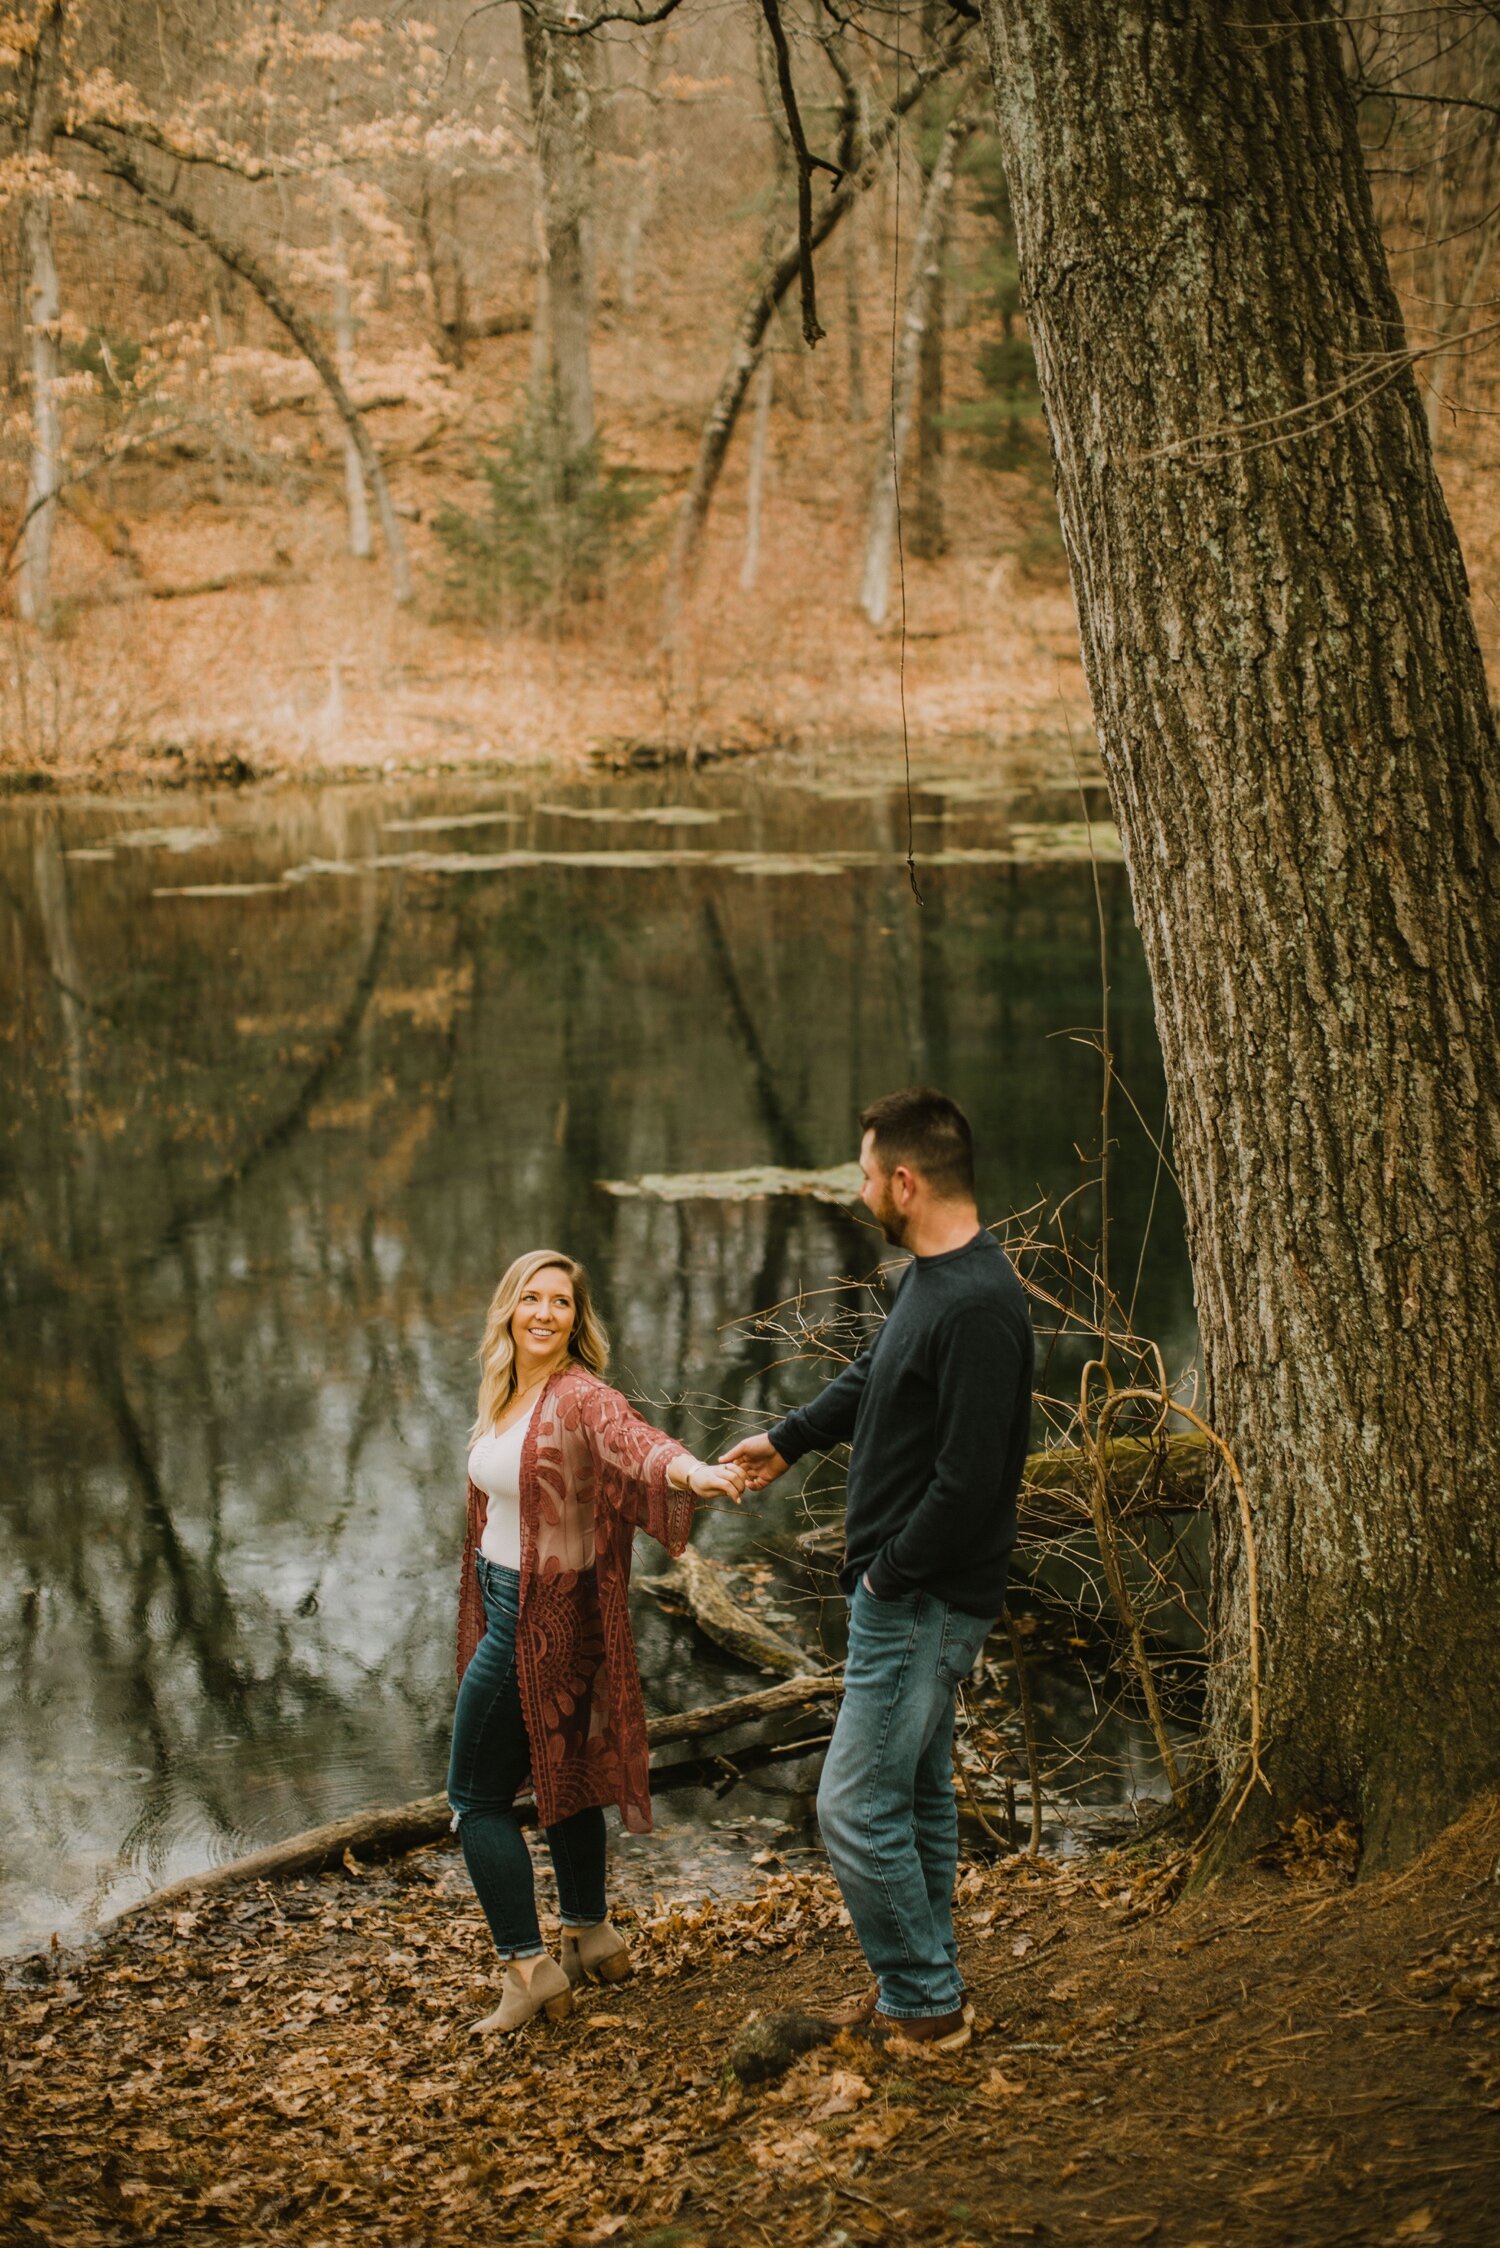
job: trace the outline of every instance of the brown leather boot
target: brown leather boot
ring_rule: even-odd
[[[530,1958],[510,1961],[506,1969],[500,2006],[473,2026],[472,2034],[479,2036],[514,2031],[541,2013],[554,2022],[563,2020],[573,2010],[572,1988],[562,1969],[547,1953],[541,1953]]]
[[[590,1927],[562,1927],[561,1967],[571,1986],[590,1981],[614,1983],[625,1979],[631,1973],[631,1959],[626,1941],[608,1919]]]
[[[880,2046],[900,2042],[929,2045],[940,2051],[958,2051],[969,2043],[972,2033],[971,2020],[966,2017],[965,2007],[961,2004],[950,2012],[940,2015],[905,2019],[886,2016],[877,2008],[863,2027],[855,2029],[853,2034]]]
[[[827,2011],[822,2017],[832,2027],[839,2030],[860,2028],[869,2022],[876,2012],[879,2002],[879,1985],[875,1982],[864,1992],[848,1999]]]
[[[858,2029],[869,2023],[876,2013],[879,2005],[879,1984],[874,1982],[864,1993],[843,2002],[822,2016],[835,2029]],[[974,2006],[966,1988],[961,1991],[960,2006],[964,2021],[972,2026],[975,2016]]]

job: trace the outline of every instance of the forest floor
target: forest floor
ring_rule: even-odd
[[[1500,2234],[1500,1799],[1487,1798],[1403,1872],[1350,1886],[1339,1835],[1294,1837],[1277,1861],[1214,1891],[1171,1897],[1171,1864],[1139,1852],[1051,1868],[1014,1858],[960,1877],[964,1963],[979,2018],[963,2053],[874,2052],[848,2037],[806,2053],[779,2078],[744,2089],[726,2063],[748,2014],[831,2003],[864,1980],[825,1871],[799,1871],[766,1853],[755,1895],[670,1904],[635,1890],[635,1978],[589,1994],[569,2021],[478,2045],[467,2028],[492,2002],[482,1923],[451,1847],[314,1879],[224,1892],[190,1909],[146,1911],[89,1952],[36,1964],[37,1981],[1,1993],[0,2238],[17,2243],[249,2242],[461,2244],[487,2239],[633,2248],[854,2248],[867,2243],[1150,2242],[1169,2248],[1392,2243],[1482,2248]]]

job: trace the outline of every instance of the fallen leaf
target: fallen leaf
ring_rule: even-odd
[[[827,2079],[827,2097],[811,2111],[812,2120],[817,2121],[856,2111],[861,2104],[872,2097],[871,2087],[862,2077],[850,2071],[835,2069]]]

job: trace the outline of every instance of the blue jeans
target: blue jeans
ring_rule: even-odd
[[[818,1792],[818,1818],[825,1845],[864,1956],[879,1982],[881,2012],[894,2020],[948,2014],[963,2000],[951,1912],[959,1846],[951,1760],[956,1687],[975,1664],[991,1623],[921,1591],[879,1600],[860,1583],[852,1596],[843,1697]]]
[[[447,1786],[467,1867],[498,1951],[505,1957],[532,1957],[543,1950],[536,1908],[531,1857],[512,1805],[532,1761],[519,1690],[515,1652],[520,1596],[520,1574],[479,1557],[475,1557],[488,1627],[459,1683]],[[591,1926],[605,1919],[606,1828],[602,1808],[583,1809],[545,1831],[556,1876],[561,1918],[571,1926]]]

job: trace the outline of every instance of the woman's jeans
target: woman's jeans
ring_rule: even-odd
[[[513,1808],[516,1792],[533,1763],[520,1698],[515,1652],[520,1590],[519,1573],[478,1556],[476,1562],[488,1625],[458,1688],[447,1788],[467,1866],[498,1951],[506,1957],[530,1957],[542,1952],[531,1857]],[[562,1921],[571,1926],[591,1926],[605,1920],[606,1829],[603,1809],[591,1806],[544,1830],[554,1866]]]
[[[866,1961],[879,1980],[881,2013],[895,2020],[949,2014],[963,2002],[951,1912],[959,1846],[951,1761],[956,1688],[977,1661],[991,1623],[921,1591],[879,1600],[860,1583],[853,1594],[843,1697],[818,1792],[818,1818],[825,1845]]]

